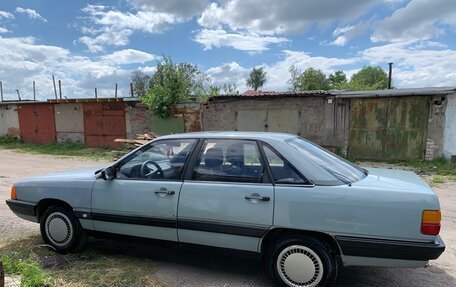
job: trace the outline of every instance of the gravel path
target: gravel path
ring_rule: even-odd
[[[155,277],[164,284],[171,286],[271,286],[271,283],[257,261],[250,259],[229,256],[218,253],[200,252],[192,249],[184,248],[171,249],[161,246],[147,245],[111,240],[92,240],[87,248],[97,249],[101,248],[115,252],[125,253],[132,257],[146,258],[154,262],[158,268],[154,273]],[[411,269],[355,267],[341,269],[337,286],[380,286],[384,287],[411,286],[456,286],[456,181],[432,186],[439,196],[443,213],[442,236],[448,248],[438,260],[431,262],[429,268]],[[31,234],[39,234],[39,225],[19,219],[9,210],[4,202],[9,196],[10,188],[14,180],[21,178],[55,171],[103,164],[103,162],[68,158],[59,158],[41,155],[21,154],[8,150],[0,150],[0,240],[18,237]]]

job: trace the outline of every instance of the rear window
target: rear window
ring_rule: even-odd
[[[288,144],[304,155],[318,165],[343,182],[348,184],[359,181],[367,176],[367,170],[364,169],[324,149],[313,143],[301,138],[294,138],[286,140]]]

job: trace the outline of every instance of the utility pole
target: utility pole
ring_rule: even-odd
[[[0,99],[2,103],[3,101],[3,90],[2,81],[0,81]]]
[[[116,82],[115,87],[115,98],[119,97],[118,96],[118,85]]]
[[[20,93],[18,89],[16,89],[16,93],[17,91],[19,101],[21,101],[21,98]]]
[[[95,88],[95,97],[97,100],[97,88]]]
[[[33,81],[33,100],[36,101],[36,92],[35,85],[35,81]]]
[[[53,84],[54,88],[55,95],[55,99],[58,99],[56,86],[55,79],[54,75],[52,75]]]
[[[391,89],[392,85],[392,68],[393,64],[391,61],[389,64],[388,62],[389,68],[388,83],[388,89]]]
[[[61,84],[61,80],[58,80],[59,90],[59,94],[61,100],[62,98],[62,91]]]

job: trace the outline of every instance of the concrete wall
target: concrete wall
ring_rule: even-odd
[[[11,105],[0,105],[0,136],[5,136],[20,137],[20,130],[17,106],[18,105],[13,104]]]
[[[204,131],[217,130],[236,130],[236,111],[241,110],[266,108],[270,107],[288,109],[296,109],[300,112],[298,127],[299,135],[316,143],[334,150],[339,149],[345,154],[347,149],[348,139],[348,113],[349,109],[348,100],[322,96],[301,96],[299,97],[261,98],[249,99],[227,99],[219,98],[211,101],[203,106],[202,113],[202,127]]]
[[[425,160],[431,160],[443,156],[444,154],[443,140],[444,136],[444,130],[446,118],[446,113],[447,105],[448,101],[447,96],[431,96],[430,99],[429,109],[428,124],[427,132],[426,145]]]
[[[454,156],[456,156],[456,92],[447,96],[446,114],[445,119],[444,131],[443,142],[444,140],[443,148],[445,156],[450,159]]]
[[[82,104],[78,103],[61,103],[54,105],[55,119],[57,142],[61,142],[70,141],[80,143],[84,143],[84,123],[83,108]]]

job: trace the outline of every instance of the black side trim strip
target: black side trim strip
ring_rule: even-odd
[[[176,220],[171,219],[153,218],[149,217],[129,216],[114,214],[91,213],[91,217],[93,220],[110,222],[130,224],[141,225],[161,227],[173,228],[177,228]]]
[[[370,257],[396,259],[424,261],[436,259],[445,251],[445,244],[439,235],[434,242],[427,243],[403,241],[376,239],[363,238],[343,236],[335,236],[336,239],[339,244],[344,255],[353,256]]]
[[[36,204],[17,200],[10,199],[6,199],[6,203],[13,212],[28,216],[36,216]]]
[[[227,234],[244,236],[251,237],[261,238],[268,230],[268,228],[253,226],[236,225],[224,224],[213,222],[193,220],[184,219],[178,221],[178,228],[183,229],[201,231]]]
[[[223,223],[186,219],[177,221],[172,219],[167,219],[133,216],[129,216],[116,214],[92,213],[77,211],[74,213],[79,219],[92,219],[92,220],[109,222],[130,224],[151,226],[183,229],[219,233],[252,237],[261,238],[268,231],[267,227],[250,226],[246,225],[222,224]],[[87,217],[83,217],[83,213],[87,215]]]

